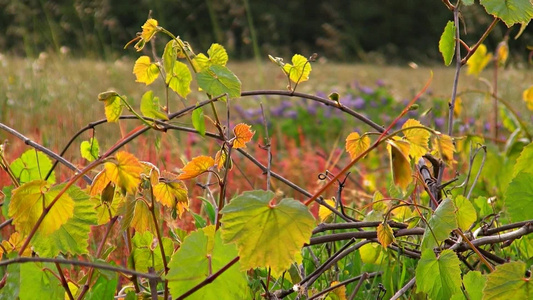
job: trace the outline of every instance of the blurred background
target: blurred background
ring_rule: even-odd
[[[97,58],[112,60],[125,55],[133,55],[132,51],[123,51],[124,45],[134,37],[152,9],[152,17],[158,20],[161,25],[191,43],[197,52],[204,52],[213,41],[224,45],[233,60],[248,60],[257,57],[266,58],[268,54],[286,57],[296,52],[308,56],[315,52],[324,58],[340,62],[397,63],[414,60],[420,63],[441,62],[438,46],[438,40],[446,23],[452,16],[441,1],[389,0],[378,1],[256,0],[136,0],[122,1],[100,0],[0,0],[0,52],[16,56],[37,57],[42,51],[55,53],[68,52],[75,57]],[[510,35],[510,53],[515,56],[513,61],[527,61],[528,51],[525,46],[533,44],[533,30],[526,30],[521,38],[515,41],[513,37],[518,33],[519,25],[508,30],[501,21],[485,43],[492,50],[506,34]],[[491,21],[480,5],[473,5],[464,9],[465,21],[463,28],[467,33],[465,40],[469,43],[476,41]]]

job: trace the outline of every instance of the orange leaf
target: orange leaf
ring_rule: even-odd
[[[328,208],[326,206],[320,205],[319,208],[319,218],[321,222],[325,222],[328,217],[332,214],[332,211]],[[324,201],[332,207],[335,207],[336,202],[332,199],[328,199]]]
[[[226,157],[227,159],[227,154],[225,150],[218,150],[215,156],[215,165],[217,166],[217,170],[220,171],[224,166],[225,168]],[[230,170],[232,167],[232,165],[230,161]]]
[[[377,236],[378,240],[383,247],[385,248],[396,240],[395,239],[392,229],[387,223],[381,223],[377,228]]]
[[[209,170],[214,164],[214,158],[207,156],[199,156],[194,158],[188,163],[183,167],[182,172],[177,178],[181,180],[189,179],[194,178],[203,173]]]
[[[359,156],[362,153],[368,149],[370,145],[370,141],[369,137],[365,135],[362,137],[360,137],[359,133],[355,132],[352,133],[347,136],[346,141],[345,147],[347,152],[349,153],[352,160]]]
[[[327,294],[328,296],[324,299],[331,299],[346,300],[346,287],[345,285],[341,285],[333,290],[329,293]],[[333,281],[332,283],[331,281],[330,287],[332,287],[340,283],[339,281]]]
[[[104,169],[95,176],[93,180],[92,184],[90,188],[89,194],[92,196],[100,194],[109,183],[112,180],[107,176],[106,169]]]
[[[250,141],[254,135],[255,133],[256,132],[250,130],[251,126],[243,123],[241,123],[235,126],[233,131],[235,135],[235,138],[233,144],[233,148],[246,148],[246,143]]]
[[[141,177],[140,175],[143,170],[143,165],[139,162],[135,156],[127,152],[121,151],[115,155],[116,162],[107,162],[105,165],[107,175],[111,181],[128,192],[128,193],[133,194],[136,192],[137,188],[141,181]]]

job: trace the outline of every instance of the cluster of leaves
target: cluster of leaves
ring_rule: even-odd
[[[161,78],[167,89],[165,106],[151,89],[140,99],[140,114],[134,108],[133,101],[115,91],[100,93],[97,99],[103,102],[107,123],[133,119],[142,123],[102,154],[95,135],[80,144],[81,155],[89,163],[81,169],[64,160],[60,161],[75,170],[73,178],[57,184],[53,162],[47,155],[60,159],[45,147],[29,150],[11,163],[6,160],[4,144],[0,150],[0,166],[12,179],[14,185],[2,188],[4,227],[12,224],[10,237],[2,241],[0,249],[4,275],[0,296],[24,299],[39,297],[78,299],[136,298],[145,296],[153,298],[232,299],[327,298],[331,299],[400,297],[416,284],[411,294],[421,293],[431,299],[503,299],[511,288],[516,298],[531,299],[529,262],[533,252],[533,240],[527,235],[533,231],[533,187],[533,145],[527,129],[518,122],[503,160],[477,159],[477,153],[486,149],[483,145],[468,155],[469,140],[452,135],[456,94],[452,95],[447,133],[441,133],[412,118],[398,123],[417,107],[415,103],[427,87],[405,105],[399,114],[385,128],[346,106],[336,93],[325,97],[295,93],[299,84],[309,79],[314,54],[308,59],[297,53],[289,64],[277,57],[269,57],[288,78],[288,91],[266,91],[262,93],[299,97],[320,102],[354,117],[376,130],[364,133],[353,132],[346,136],[345,147],[351,161],[339,172],[318,177],[325,181],[317,191],[310,193],[274,172],[270,161],[265,167],[246,152],[255,133],[249,124],[223,125],[214,102],[221,101],[229,117],[234,99],[248,94],[241,91],[241,82],[227,66],[228,56],[222,45],[213,44],[205,54],[196,54],[187,42],[169,32],[154,19],[148,19],[132,43],[139,52],[158,34],[170,37],[161,57],[143,55],[136,60],[133,69],[137,81],[148,86]],[[177,172],[165,170],[120,149],[148,129],[163,133],[172,130],[183,130],[219,140],[221,146],[214,152],[192,158]],[[346,206],[342,200],[350,168],[381,147],[390,161],[391,187],[388,195],[375,190],[371,203],[362,209]],[[226,191],[236,152],[249,159],[265,174],[267,190],[253,189],[229,198]],[[509,25],[529,22],[533,13],[532,2],[510,1],[512,10],[495,10],[493,1],[482,1],[488,12]],[[170,111],[168,93],[173,92],[185,101],[191,90],[192,78],[208,99],[175,112]],[[275,178],[308,198],[304,203],[271,191],[271,178]],[[188,181],[207,193],[200,214],[192,212]],[[485,179],[485,191],[491,193],[490,184],[496,184],[504,201],[472,195],[479,178]],[[470,183],[470,171],[484,169],[485,160],[500,169],[491,182],[487,174],[479,175]],[[445,169],[466,173],[462,184],[446,189]],[[447,25],[441,41],[445,62],[449,64],[450,39],[459,45]],[[189,214],[194,217],[197,231],[186,232],[177,227],[175,221]],[[193,128],[176,125],[172,122],[189,114]],[[482,38],[465,58],[465,64],[481,46]],[[319,203],[318,223],[310,208],[315,203]],[[532,88],[524,91],[524,99],[530,107]],[[457,18],[460,8],[444,1]],[[335,197],[325,198],[333,184],[337,187]],[[459,168],[456,158],[470,163],[468,167]],[[102,238],[90,244],[88,240],[103,232]],[[212,114],[206,114],[202,108],[211,105]],[[79,272],[65,272],[65,264]],[[82,190],[80,180],[85,180],[89,185]],[[271,155],[268,140],[264,149]],[[132,116],[122,115],[124,107]],[[91,171],[97,171],[93,178],[88,177]]]

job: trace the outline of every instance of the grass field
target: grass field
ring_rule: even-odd
[[[159,81],[148,87],[136,82],[132,72],[133,60],[127,59],[111,62],[55,57],[45,57],[35,60],[13,57],[1,57],[0,61],[3,71],[0,75],[0,121],[56,152],[61,151],[69,138],[88,123],[104,118],[103,104],[97,100],[97,94],[111,89],[128,97],[137,110],[142,93],[153,88],[155,94],[164,99],[164,85]],[[440,66],[411,68],[407,66],[352,65],[329,63],[315,63],[309,80],[298,87],[298,91],[312,94],[336,92],[342,94],[357,82],[360,86],[376,88],[378,80],[395,100],[400,102],[413,97],[429,79],[432,70],[434,76],[427,96],[421,99],[426,107],[432,107],[432,98],[448,99],[451,92],[454,69]],[[181,158],[187,159],[206,151],[216,152],[216,146],[205,143],[198,143],[198,138],[183,134],[162,134],[161,146],[165,151],[157,151],[145,144],[155,142],[157,133],[150,133],[137,142],[127,146],[127,150],[138,153],[139,158],[166,163],[171,156],[174,161],[172,165],[178,165]],[[243,90],[266,89],[285,89],[287,82],[280,70],[273,64],[267,61],[260,65],[254,62],[234,62],[228,66],[241,79]],[[520,95],[533,81],[533,72],[508,68],[499,73],[498,95],[515,106],[525,120],[531,121],[531,113],[525,109]],[[463,96],[463,114],[481,122],[489,120],[488,111],[491,102],[485,94],[469,94]],[[120,128],[115,124],[107,124],[96,129],[101,148],[106,149],[113,145],[126,131],[140,124],[131,121],[121,123]],[[489,91],[488,85],[492,80],[492,69],[481,74],[480,79],[470,76],[463,69],[458,91],[473,90]],[[193,92],[186,101],[173,95],[169,97],[170,110],[174,111],[206,98],[194,87]],[[9,140],[8,157],[11,161],[28,147],[4,132],[0,132],[0,140]],[[326,154],[333,153],[334,143],[340,141],[335,147],[342,150],[344,137],[353,129],[349,128],[326,138]],[[86,163],[78,156],[79,143],[91,136],[87,131],[66,154],[66,158],[80,164]],[[234,102],[246,107],[258,108],[258,98],[245,98]],[[262,99],[265,106],[280,104],[279,98]],[[282,133],[278,132],[276,144],[281,145],[291,142],[283,139]],[[296,147],[315,147],[311,143],[304,146],[300,140]],[[178,124],[190,125],[187,120],[177,120]],[[399,111],[389,112],[384,108],[394,118]],[[322,120],[322,126],[327,126],[328,120]],[[287,147],[281,146],[282,153]]]

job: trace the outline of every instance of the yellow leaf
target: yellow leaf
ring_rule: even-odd
[[[0,253],[5,253],[2,251],[6,250],[5,254],[8,254],[14,252],[18,252],[22,246],[26,238],[22,236],[19,232],[16,232],[12,233],[8,240],[3,240],[1,244],[4,247],[0,247]],[[31,256],[32,252],[31,247],[27,247],[22,255],[22,256],[27,257]]]
[[[9,207],[9,216],[13,218],[13,223],[17,229],[21,234],[26,235],[32,230],[43,212],[43,208],[47,206],[58,196],[60,191],[58,188],[51,190],[49,184],[43,180],[35,180],[25,184],[13,191],[13,195]],[[74,202],[68,194],[64,192],[59,198],[46,215],[39,227],[39,232],[46,234],[50,234],[57,230],[73,216],[74,210]]]
[[[341,285],[333,290],[327,294],[327,298],[326,299],[345,300],[346,300],[346,287],[345,285]],[[332,283],[331,281],[330,287],[334,286],[340,283],[339,281],[333,281]]]
[[[387,147],[391,163],[391,169],[394,183],[398,186],[405,191],[407,187],[412,181],[412,173],[411,168],[408,157],[405,153],[405,150],[410,148],[408,143],[404,141],[399,140],[391,141],[389,139]]]
[[[414,127],[424,127],[419,121],[412,119],[408,119],[402,127],[404,138],[409,141],[410,144],[409,155],[413,157],[414,161],[418,161],[418,159],[424,155],[429,151],[428,146],[429,139],[430,135],[429,131],[423,128],[416,128],[408,129]]]
[[[360,255],[361,257],[361,261],[366,264],[376,264],[378,265],[383,263],[385,258],[383,248],[380,244],[374,243],[369,243],[371,244],[366,244],[362,246],[359,250]]]
[[[145,177],[149,178],[151,185],[154,186],[158,184],[160,179],[160,172],[158,168],[153,164],[149,162],[142,161],[140,162],[143,166],[143,170],[141,174]]]
[[[359,156],[362,153],[368,149],[370,145],[370,139],[369,137],[365,135],[362,137],[360,137],[359,133],[355,132],[351,133],[350,133],[346,139],[345,149],[349,153],[352,160]]]
[[[120,151],[115,156],[116,162],[109,162],[105,163],[105,167],[107,175],[112,182],[123,189],[128,193],[133,194],[136,192],[137,188],[141,181],[140,175],[143,170],[142,164],[138,161],[136,157],[128,152]]]
[[[325,222],[328,217],[332,214],[332,211],[328,208],[326,206],[320,205],[319,208],[319,218],[321,222]],[[335,200],[330,199],[326,199],[325,202],[332,207],[335,207]]]
[[[246,148],[246,143],[247,143],[251,140],[255,133],[256,132],[250,130],[251,126],[243,123],[239,123],[241,124],[236,125],[233,130],[235,137],[233,144],[233,148]]]
[[[290,80],[294,82],[294,83],[298,83],[306,81],[309,79],[309,75],[312,69],[311,65],[305,57],[299,54],[295,54],[292,58],[292,65],[287,63],[283,65],[283,69],[287,75],[289,75]]]
[[[439,134],[433,138],[433,148],[442,159],[447,162],[453,162],[453,154],[455,151],[455,147],[453,141],[453,139],[449,136],[445,134]]]
[[[384,197],[379,191],[376,191],[373,196],[372,207],[373,210],[378,212],[385,213],[388,209],[388,207],[387,202],[383,201]]]
[[[504,40],[498,44],[496,52],[498,65],[502,66],[505,65],[506,62],[509,54],[509,49],[507,41]]]
[[[142,29],[141,37],[145,42],[145,43],[151,40],[151,39],[159,30],[158,25],[158,21],[155,19],[149,18],[142,27],[143,31]]]
[[[462,99],[460,97],[456,97],[455,101],[454,110],[454,115],[455,117],[459,117],[462,111]]]
[[[481,72],[492,59],[492,55],[491,53],[487,54],[487,49],[485,45],[481,44],[475,52],[470,58],[467,62],[468,69],[467,74],[472,74],[478,77]]]
[[[182,170],[183,173],[178,176],[177,179],[184,180],[194,178],[203,173],[209,170],[214,164],[214,158],[207,156],[200,156],[193,158],[190,162],[186,164]]]
[[[378,240],[384,249],[385,248],[389,246],[387,245],[389,245],[395,241],[395,238],[391,227],[386,223],[381,223],[377,228],[377,236]]]
[[[407,206],[399,206],[392,211],[393,219],[394,220],[400,222],[404,222],[409,219],[415,216],[417,214],[414,214],[412,210]]]
[[[69,281],[68,284],[69,290],[70,290],[72,295],[76,295],[78,291],[79,288],[78,287],[75,283]],[[69,300],[70,298],[70,297],[67,292],[65,292],[65,296],[64,298],[65,300]]]
[[[147,205],[144,201],[140,200],[136,200],[134,204],[135,205],[133,217],[131,221],[131,226],[137,231],[142,233],[148,230],[152,231],[154,228],[154,224],[151,213]]]
[[[533,85],[527,89],[523,91],[523,99],[526,103],[529,110],[533,111]]]
[[[189,201],[188,196],[188,192],[186,187],[180,180],[175,179],[175,175],[170,178],[162,179],[161,182],[154,186],[153,191],[154,195],[159,202],[168,207],[178,209],[180,218],[184,211],[188,209],[188,205]]]
[[[113,96],[107,98],[104,103],[105,103],[105,112],[106,118],[108,122],[117,122],[122,114],[123,108],[121,100],[122,99],[118,96]]]
[[[202,53],[198,54],[194,59],[194,61],[199,68],[198,72],[213,65],[225,66],[228,60],[228,56],[226,50],[221,44],[213,43],[207,52],[209,58]]]
[[[227,156],[226,150],[222,150],[222,149],[218,151],[217,152],[215,156],[215,165],[217,166],[217,170],[219,171],[224,167],[226,162]],[[230,162],[230,169],[232,169],[233,165],[231,161]]]
[[[120,208],[124,202],[124,197],[122,196],[113,189],[112,192],[114,193],[113,197],[110,202],[105,200],[98,196],[91,197],[91,201],[93,202],[95,206],[94,208],[96,212],[97,218],[97,225],[107,224],[112,218],[118,214]]]
[[[140,56],[136,61],[134,65],[133,73],[136,77],[136,82],[144,83],[148,85],[154,82],[158,78],[159,74],[159,69],[156,63],[151,63],[150,57],[146,56]]]

